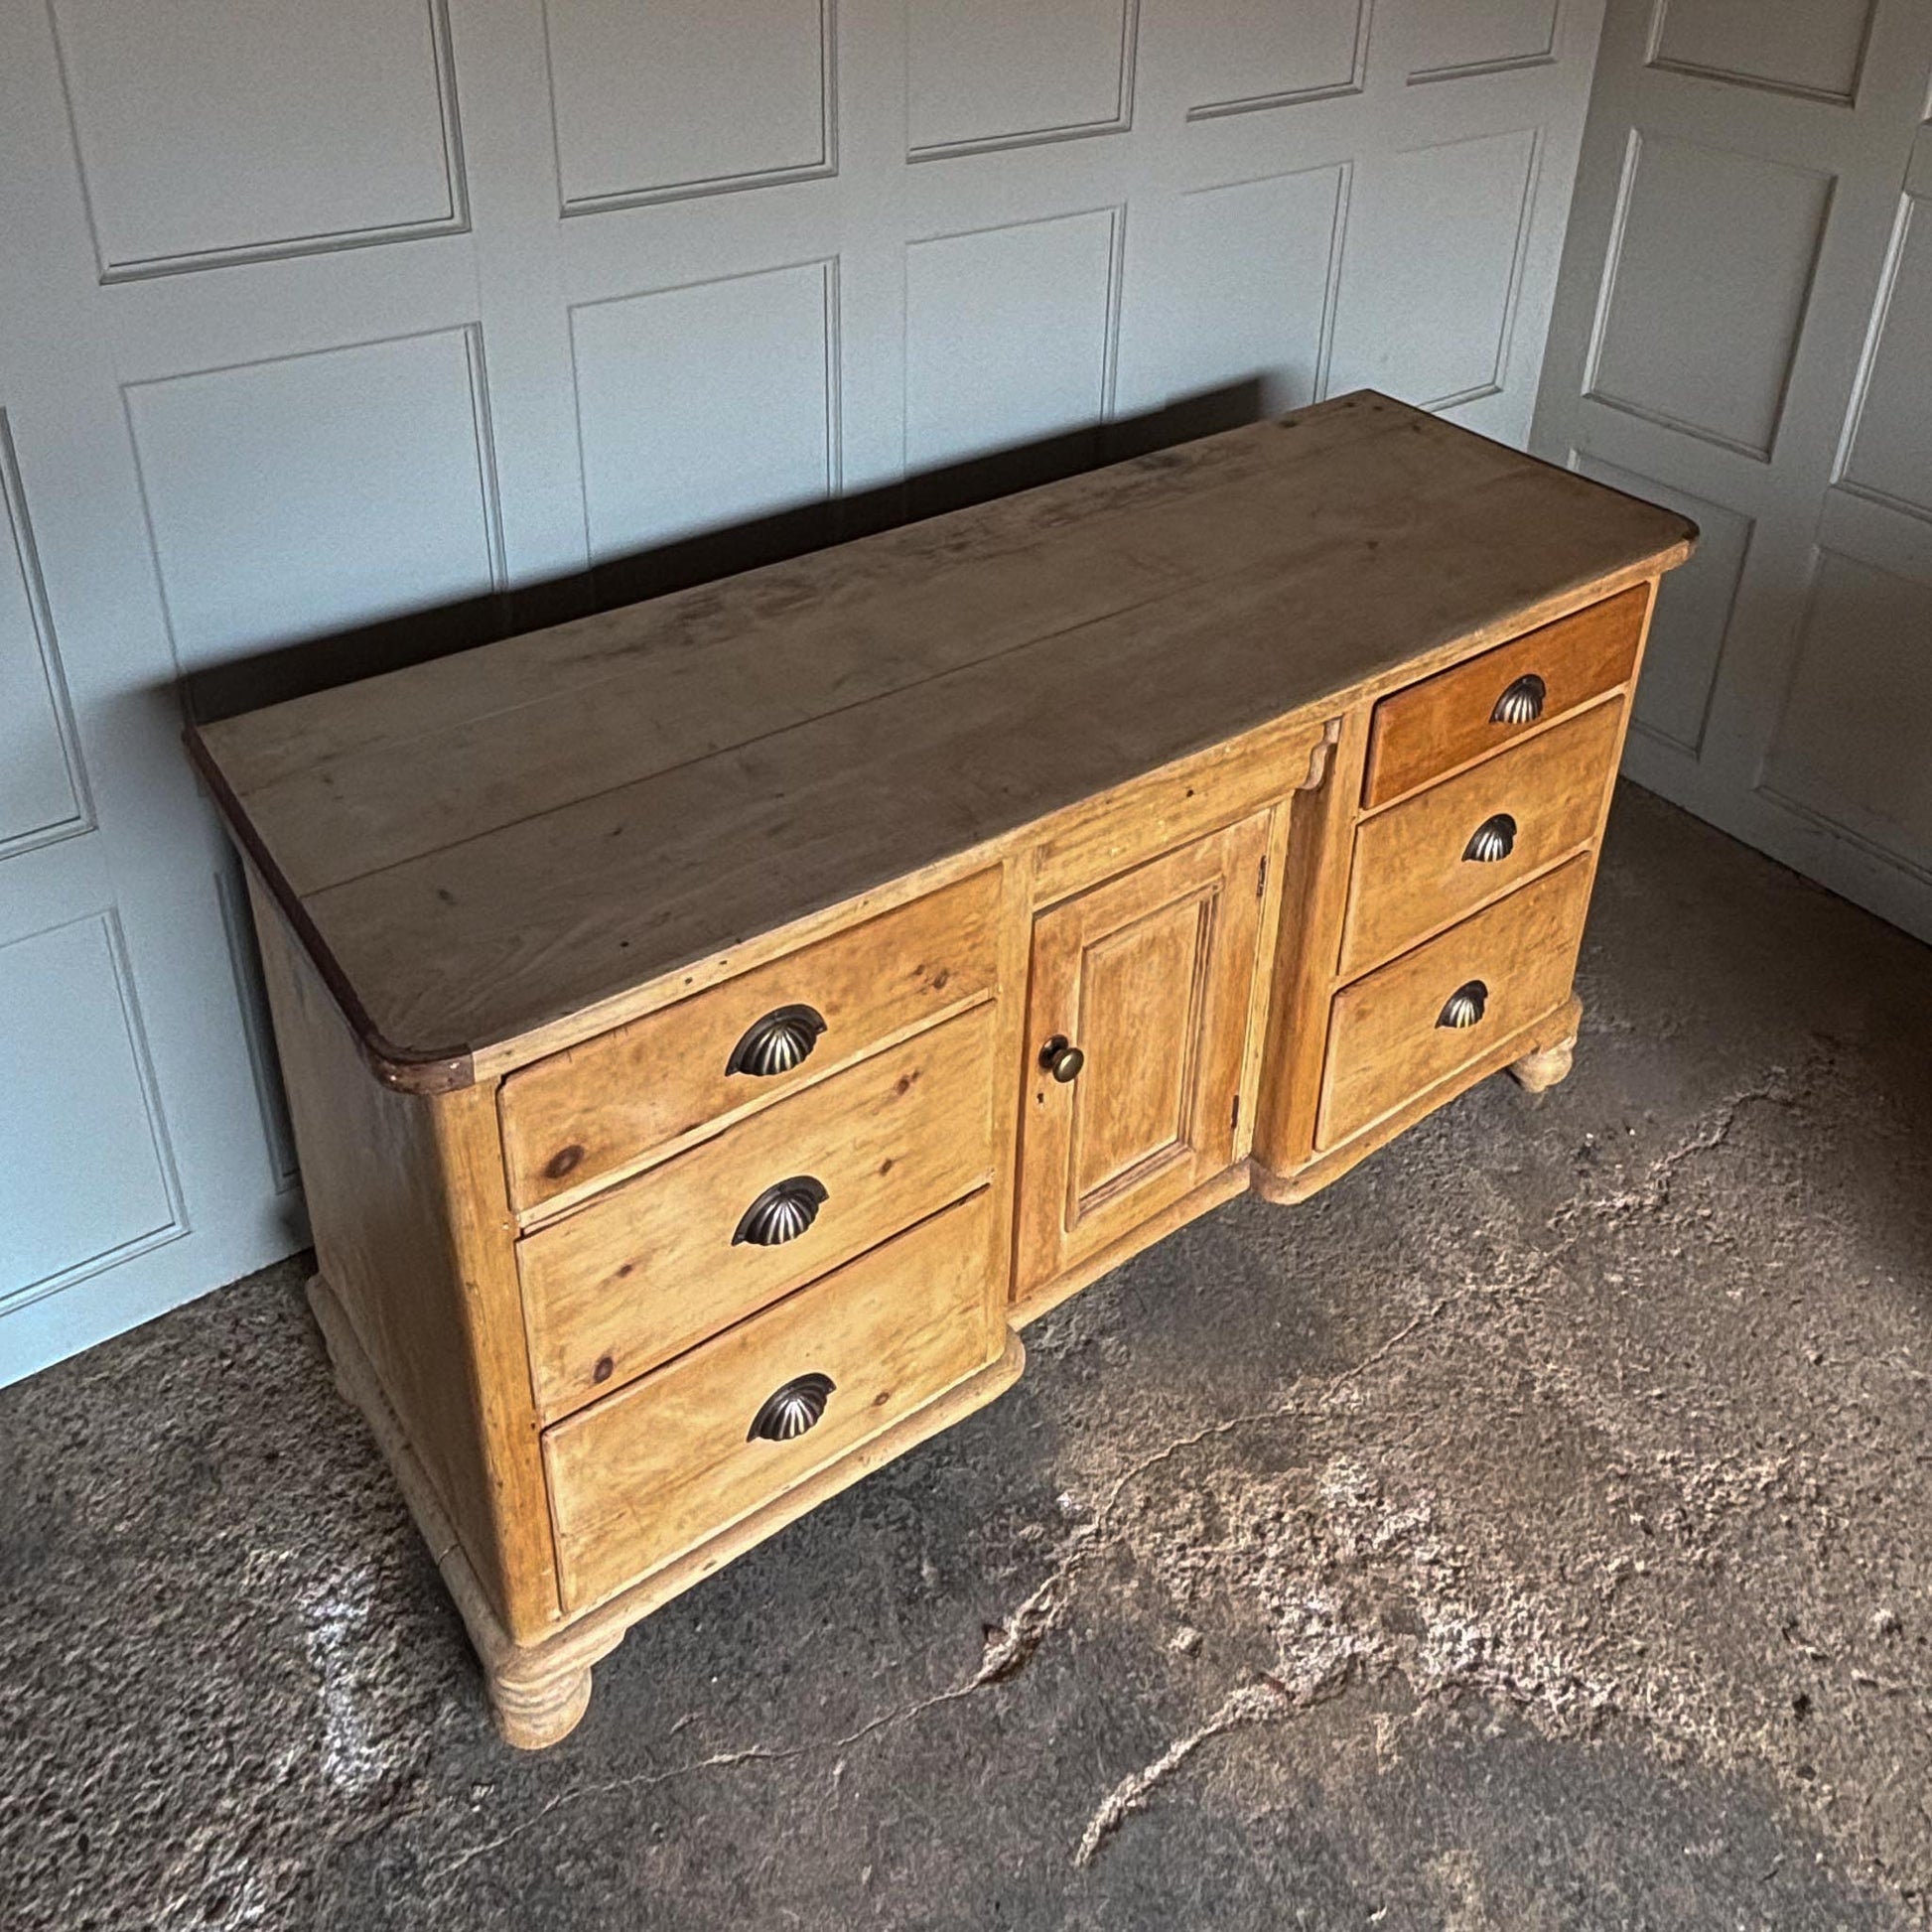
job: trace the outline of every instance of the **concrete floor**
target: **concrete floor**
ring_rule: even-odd
[[[591,1715],[566,1745],[532,1758],[496,1744],[460,1629],[361,1427],[334,1395],[289,1263],[0,1396],[0,1923],[8,1927],[1893,1927],[1932,1915],[1932,953],[1639,792],[1619,800],[1583,966],[1587,1029],[1572,1081],[1538,1101],[1492,1080],[1300,1210],[1233,1202],[1030,1330],[1027,1377],[991,1410],[838,1500],[656,1615],[599,1670]]]

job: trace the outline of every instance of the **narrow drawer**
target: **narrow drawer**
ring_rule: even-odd
[[[518,1259],[539,1410],[551,1418],[610,1391],[988,1181],[991,1172],[994,1012],[988,1003],[760,1112],[518,1242]]]
[[[546,1432],[543,1443],[565,1608],[584,1608],[732,1523],[967,1377],[999,1354],[1005,1332],[994,1311],[991,1198],[985,1190]]]
[[[1363,821],[1356,833],[1339,971],[1351,978],[1475,909],[1594,838],[1621,736],[1624,701],[1614,698],[1596,705],[1549,731]]]
[[[1650,589],[1641,585],[1391,695],[1376,705],[1367,757],[1363,803],[1368,809],[1384,804],[1460,766],[1536,727],[1624,683],[1631,674],[1641,636]]]
[[[1581,856],[1339,992],[1332,1003],[1315,1145],[1331,1149],[1481,1056],[1493,1045],[1552,1011],[1569,995],[1587,910],[1591,870],[1588,858]],[[1461,1026],[1451,1024],[1450,1004],[1461,999],[1476,1017]]]
[[[816,1079],[894,1035],[988,994],[995,985],[1001,879],[998,870],[979,874],[510,1075],[501,1092],[503,1138],[512,1203],[527,1209],[631,1162],[685,1133]]]

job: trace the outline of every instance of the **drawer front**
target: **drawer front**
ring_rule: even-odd
[[[1569,995],[1587,905],[1592,862],[1582,856],[1339,992],[1332,1003],[1315,1146],[1332,1148],[1483,1055],[1492,1045],[1549,1013]],[[1470,1025],[1448,1025],[1449,1003],[1466,991],[1480,1014]]]
[[[513,1205],[530,1208],[640,1158],[681,1135],[812,1081],[870,1050],[883,1039],[991,993],[996,981],[1001,875],[984,872],[508,1076],[501,1097],[505,1157]]]
[[[995,1314],[992,1199],[985,1190],[546,1432],[543,1441],[565,1608],[574,1611],[598,1600],[747,1514],[982,1367],[1004,1344],[1004,1326]],[[775,1395],[800,1433],[778,1441],[755,1432],[757,1420]]]
[[[1594,838],[1621,739],[1624,702],[1614,698],[1363,822],[1356,831],[1340,971],[1351,978],[1456,920]]]
[[[1364,806],[1373,808],[1401,796],[1626,682],[1633,669],[1648,606],[1649,586],[1639,586],[1384,698],[1374,710],[1364,786]]]
[[[539,1409],[547,1418],[580,1407],[985,1183],[991,1173],[994,1007],[984,1005],[748,1119],[520,1241],[518,1255]]]

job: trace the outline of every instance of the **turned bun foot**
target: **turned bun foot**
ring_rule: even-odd
[[[1576,1038],[1574,1035],[1548,1047],[1526,1054],[1510,1064],[1508,1070],[1523,1088],[1532,1093],[1542,1093],[1565,1079],[1572,1070]]]
[[[541,1676],[485,1674],[493,1719],[499,1733],[508,1744],[526,1750],[541,1750],[559,1741],[577,1725],[588,1708],[592,1687],[592,1670],[581,1666]]]

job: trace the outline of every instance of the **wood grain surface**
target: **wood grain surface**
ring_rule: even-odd
[[[466,1057],[965,852],[1244,733],[1436,668],[1679,561],[1694,534],[1685,520],[1365,391],[1297,414],[721,583],[289,702],[190,734],[202,769],[374,1057],[392,1066],[440,1063],[458,1079]]]

